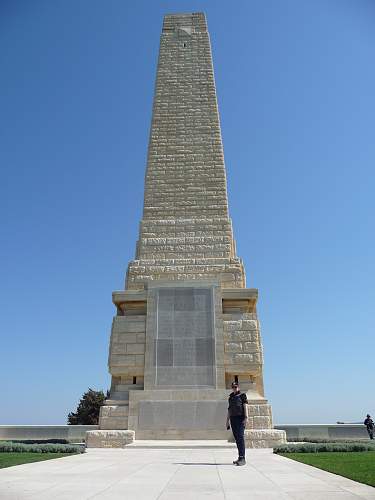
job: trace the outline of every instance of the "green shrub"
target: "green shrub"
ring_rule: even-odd
[[[321,443],[344,443],[363,442],[367,442],[369,441],[368,437],[351,439],[331,439],[323,438],[301,437],[295,438],[290,438],[289,437],[288,442],[296,443],[300,442]]]
[[[371,451],[375,451],[375,444],[371,443],[357,442],[329,442],[325,443],[287,443],[287,444],[278,446],[274,448],[274,453],[306,453],[329,452],[350,452]]]
[[[65,439],[57,439],[33,440],[29,439],[31,440],[11,440],[12,443],[16,443],[33,444],[47,444],[51,443],[56,444],[69,444],[69,441]]]
[[[0,444],[0,452],[14,452],[49,453],[84,453],[85,451],[84,446],[67,444],[28,444],[22,443],[1,441]]]

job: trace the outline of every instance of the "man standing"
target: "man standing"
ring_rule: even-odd
[[[366,426],[370,439],[374,440],[374,422],[369,414],[367,414],[366,418],[364,421],[364,425]]]
[[[247,404],[248,404],[247,396],[245,393],[241,393],[238,382],[232,382],[232,392],[228,399],[229,404],[226,424],[228,429],[231,427],[238,450],[239,458],[232,463],[238,466],[246,465],[245,456],[245,443],[244,434],[246,423],[248,416]]]

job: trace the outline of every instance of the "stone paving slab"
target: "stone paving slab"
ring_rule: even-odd
[[[229,442],[226,440],[135,440],[134,442],[127,446],[127,449],[131,448],[144,449],[215,449],[236,449],[235,443]]]
[[[235,449],[224,446],[206,447],[211,443],[202,443],[200,448],[184,443],[181,448],[168,448],[168,441],[163,447],[153,448],[150,443],[138,443],[139,447],[135,446],[122,449],[89,449],[85,454],[12,467],[0,470],[0,500],[89,500],[121,499],[132,500],[197,500],[206,498],[225,500],[342,500],[375,499],[375,488],[273,454],[271,449],[247,449],[247,465],[243,467],[232,466],[232,461],[235,456]]]

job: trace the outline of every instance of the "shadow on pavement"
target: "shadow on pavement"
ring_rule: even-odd
[[[196,462],[198,463],[192,462],[178,462],[173,464],[178,465],[208,465],[212,466],[221,465],[234,465],[230,463],[214,463]]]

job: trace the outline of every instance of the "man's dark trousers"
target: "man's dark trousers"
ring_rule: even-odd
[[[245,457],[245,445],[244,432],[245,428],[244,423],[244,416],[234,416],[230,417],[230,421],[232,430],[236,443],[238,449],[239,457]]]

